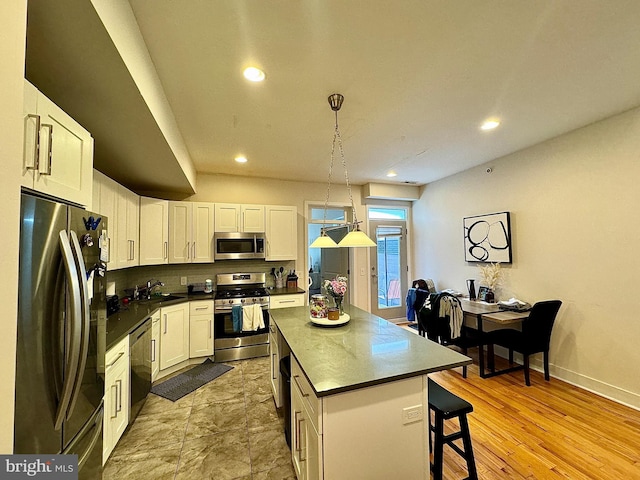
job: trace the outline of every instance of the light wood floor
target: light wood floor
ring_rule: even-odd
[[[511,373],[488,379],[478,377],[477,361],[469,368],[467,380],[462,378],[460,369],[429,375],[433,380],[473,404],[475,411],[468,416],[479,478],[488,480],[507,479],[613,479],[617,480],[640,479],[640,412],[616,403],[556,379],[546,382],[540,372],[531,371],[531,387],[525,386],[522,371]],[[445,447],[444,479],[460,479],[466,477],[465,461],[449,448]],[[452,424],[457,430],[457,420],[452,420]]]

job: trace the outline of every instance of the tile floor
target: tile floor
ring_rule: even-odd
[[[136,421],[124,434],[105,466],[103,478],[107,480],[137,479],[144,480],[186,479],[245,480],[294,480],[295,476],[291,462],[291,453],[285,442],[282,416],[276,410],[270,386],[269,357],[225,363],[235,368],[174,403],[151,393]]]

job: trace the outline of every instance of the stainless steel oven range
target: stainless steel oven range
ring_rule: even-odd
[[[222,274],[216,275],[216,292],[214,296],[214,353],[216,362],[251,358],[268,355],[269,309],[269,295],[265,285],[266,273],[237,273],[235,274]],[[247,308],[256,304],[260,306],[264,328],[261,323],[256,330],[242,328],[242,323],[237,320],[241,311],[243,315],[249,313]],[[234,309],[236,322],[234,323]]]

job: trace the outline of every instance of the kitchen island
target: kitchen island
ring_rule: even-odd
[[[372,314],[352,306],[345,309],[351,318],[347,324],[337,327],[319,327],[310,322],[308,306],[272,311],[273,329],[281,344],[287,346],[279,351],[291,351],[291,444],[294,467],[300,480],[315,478],[336,480],[360,478],[375,479],[399,478],[408,479],[430,479],[429,464],[427,374],[469,364],[470,358],[416,335]]]

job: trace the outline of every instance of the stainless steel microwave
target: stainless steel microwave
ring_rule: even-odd
[[[266,243],[264,233],[252,233],[231,232],[227,233],[214,233],[214,260],[244,259],[265,259],[265,251]]]

